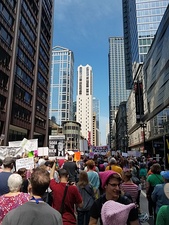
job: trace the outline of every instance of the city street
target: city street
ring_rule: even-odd
[[[145,190],[142,190],[140,197],[141,212],[147,212],[148,214],[148,203],[146,197]],[[148,222],[142,224],[145,225],[154,225],[154,223],[153,218],[150,218]]]

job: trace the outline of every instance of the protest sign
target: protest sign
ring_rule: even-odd
[[[16,171],[18,171],[18,169],[23,168],[27,168],[25,169],[30,170],[34,168],[34,158],[32,157],[30,158],[25,158],[17,159],[16,162]]]

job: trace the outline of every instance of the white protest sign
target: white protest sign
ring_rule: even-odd
[[[128,157],[128,153],[122,152],[122,156],[124,157]]]
[[[30,170],[34,168],[34,158],[32,157],[28,158],[26,158],[18,159],[16,161],[16,171],[18,171],[18,169],[23,168],[27,168],[25,169]]]
[[[31,140],[27,140],[23,147],[25,150],[30,152],[31,151],[37,150],[38,148],[38,139],[29,139]]]
[[[0,146],[0,158],[3,159],[8,156],[15,157],[18,155],[20,155],[21,157],[22,153],[22,148],[20,147],[14,147],[4,146]]]
[[[48,156],[48,147],[39,147],[38,150],[38,156]]]

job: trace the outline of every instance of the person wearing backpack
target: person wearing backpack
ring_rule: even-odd
[[[83,207],[79,208],[78,206],[77,211],[77,225],[88,225],[89,223],[90,216],[89,213],[90,209],[94,202],[94,200],[95,200],[93,187],[90,185],[87,173],[86,171],[81,171],[79,175],[79,180],[77,184],[77,187],[82,197],[83,201]]]

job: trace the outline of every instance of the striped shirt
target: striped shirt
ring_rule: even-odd
[[[138,195],[138,191],[139,189],[137,185],[133,183],[127,183],[123,182],[121,185],[121,189],[125,194],[129,194],[131,197],[134,203],[135,203]]]

